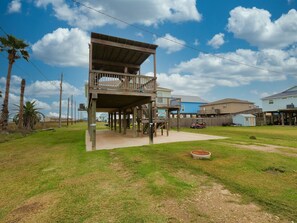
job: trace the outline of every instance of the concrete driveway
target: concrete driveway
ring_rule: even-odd
[[[132,131],[127,131],[127,134],[125,135],[113,131],[107,130],[96,131],[96,150],[120,148],[127,147],[149,145],[149,138],[145,135],[141,137],[133,137]],[[227,137],[214,136],[203,134],[190,133],[182,132],[170,131],[167,137],[165,131],[163,136],[158,132],[156,137],[154,137],[154,144],[168,143],[172,142],[193,141],[206,140],[223,139]],[[86,131],[86,151],[92,151],[91,144],[88,132]]]

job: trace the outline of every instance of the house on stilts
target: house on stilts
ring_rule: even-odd
[[[161,100],[156,100],[157,95],[156,68],[156,53],[157,45],[140,42],[122,38],[95,33],[91,33],[91,40],[89,48],[89,77],[87,90],[88,104],[88,130],[93,150],[96,150],[96,112],[108,112],[109,122],[110,129],[122,134],[126,134],[126,130],[128,126],[132,125],[132,130],[135,137],[145,134],[149,134],[149,143],[153,143],[153,137],[156,136],[157,128],[167,129],[167,136],[170,123],[170,112],[176,110],[179,115],[180,108],[180,100],[176,98],[167,98],[162,100],[163,104],[156,103]],[[141,66],[151,55],[153,58],[153,76],[141,75]],[[165,109],[167,116],[158,117],[158,110]]]

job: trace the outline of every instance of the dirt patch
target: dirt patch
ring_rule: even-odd
[[[272,223],[289,222],[281,220],[278,216],[270,214],[260,209],[260,207],[253,203],[244,204],[240,195],[232,193],[221,185],[215,182],[210,178],[204,175],[198,176],[192,174],[184,170],[174,173],[174,176],[184,181],[193,186],[193,188],[187,198],[180,200],[166,200],[159,204],[157,208],[163,213],[169,216],[168,218],[168,222],[215,222],[219,223],[224,222],[233,223],[268,222]]]
[[[49,211],[50,207],[54,207],[59,200],[59,196],[60,197],[58,193],[48,193],[50,194],[38,195],[27,200],[20,206],[15,209],[8,214],[6,219],[5,220],[6,223],[14,223],[31,222],[34,218],[34,222],[38,222],[37,218],[38,220],[39,218],[41,222],[42,220],[42,215]]]
[[[296,151],[297,153],[297,148],[287,147],[273,145],[267,144],[249,145],[239,144],[235,144],[227,143],[230,145],[234,146],[238,148],[242,148],[245,149],[261,151],[272,153],[276,153],[292,157],[297,157]],[[291,152],[287,152],[282,150],[292,151]]]

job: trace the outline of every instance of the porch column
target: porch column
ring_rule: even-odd
[[[154,125],[153,120],[153,114],[152,103],[151,101],[148,105],[149,121],[149,144],[153,144],[153,127],[154,129],[153,123]]]
[[[121,109],[119,109],[119,114],[118,112],[119,116],[119,133],[121,133],[122,124],[121,115]]]

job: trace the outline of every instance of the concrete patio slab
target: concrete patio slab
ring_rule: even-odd
[[[107,130],[101,130],[96,132],[96,150],[111,149],[127,147],[149,145],[149,140],[148,136],[137,137],[133,137],[132,131],[127,131],[127,134],[125,135],[113,131]],[[193,141],[204,140],[223,139],[227,137],[213,136],[204,134],[188,133],[184,132],[170,131],[168,136],[166,136],[166,132],[163,136],[158,132],[156,137],[154,137],[154,144],[168,143],[172,142]],[[92,151],[90,139],[88,132],[86,131],[86,151]]]

